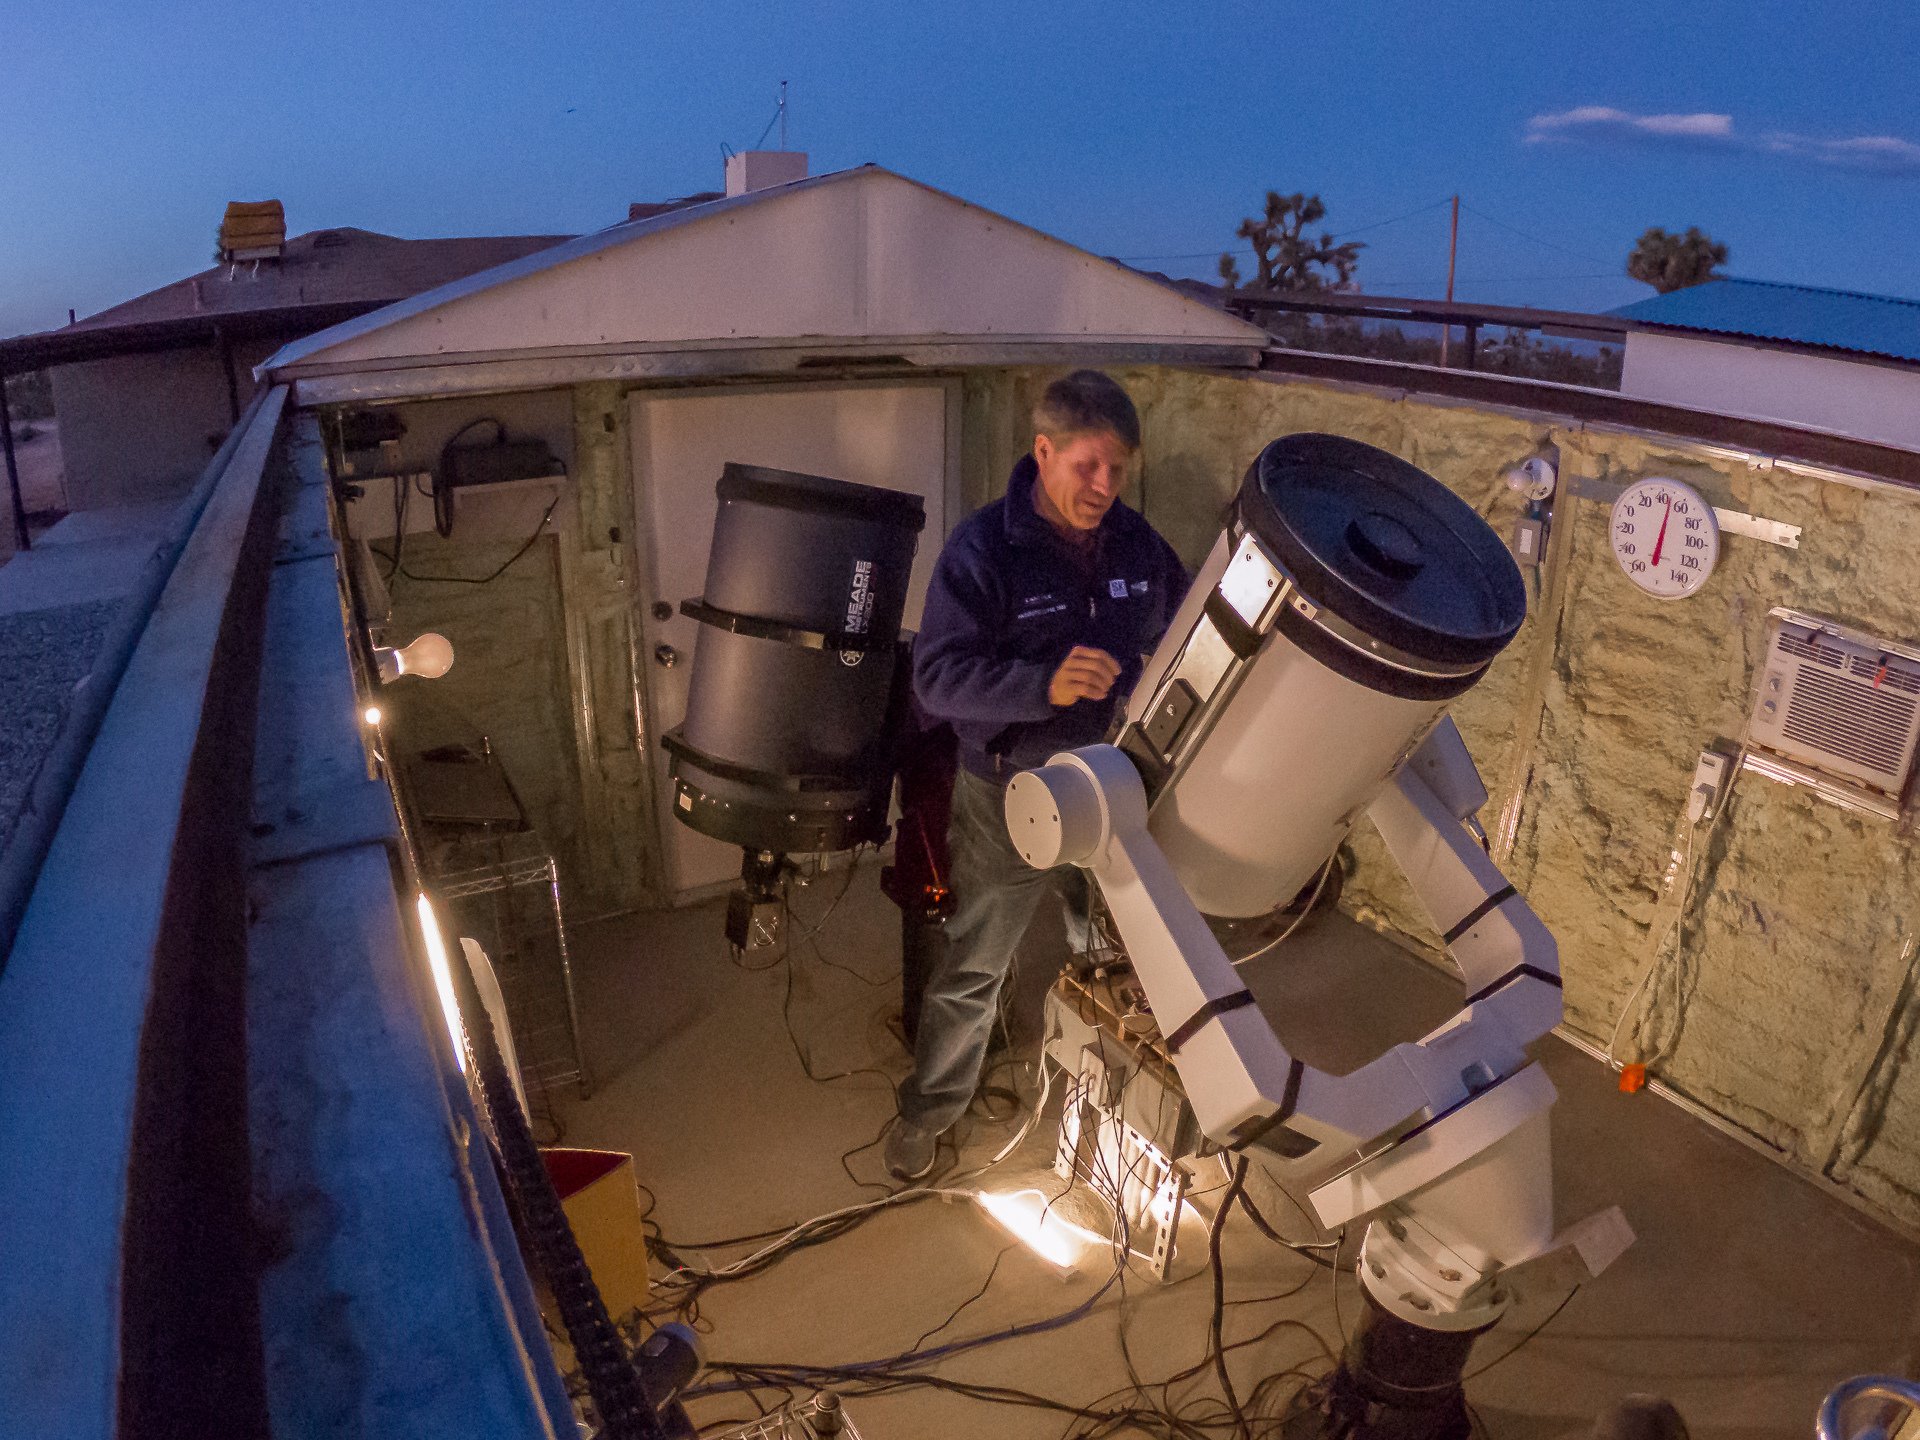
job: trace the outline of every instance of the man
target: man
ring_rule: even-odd
[[[1102,372],[1081,370],[1050,384],[1035,412],[1033,450],[1016,464],[1004,496],[968,517],[950,536],[935,567],[915,652],[914,693],[928,715],[947,721],[958,737],[959,762],[949,832],[954,910],[946,925],[948,945],[927,981],[916,1034],[914,1073],[901,1089],[899,1113],[883,1152],[890,1173],[911,1181],[932,1171],[940,1136],[963,1114],[975,1092],[1012,957],[1055,872],[1034,871],[1014,851],[1004,820],[1004,789],[1013,776],[1062,750],[1101,741],[1184,593],[1188,578],[1173,550],[1138,513],[1119,501],[1141,448],[1138,415],[1123,388]],[[1084,897],[1084,880],[1066,867]]]

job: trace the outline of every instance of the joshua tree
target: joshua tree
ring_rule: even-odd
[[[1684,235],[1671,234],[1658,226],[1643,232],[1625,263],[1629,277],[1650,284],[1662,295],[1713,279],[1715,268],[1728,262],[1728,247],[1714,241],[1696,227],[1689,227]]]
[[[1257,267],[1254,290],[1315,291],[1342,286],[1350,283],[1362,242],[1335,243],[1332,233],[1323,233],[1317,241],[1303,234],[1304,227],[1324,219],[1327,209],[1318,195],[1266,193],[1263,217],[1244,219],[1235,233],[1252,248]],[[1242,283],[1237,264],[1231,254],[1222,254],[1218,269],[1223,283],[1236,288]]]

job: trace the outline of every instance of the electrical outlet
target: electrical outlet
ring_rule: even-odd
[[[1529,517],[1523,517],[1517,521],[1510,547],[1517,563],[1524,567],[1534,568],[1541,564],[1546,531],[1545,520]]]
[[[1730,767],[1730,757],[1717,750],[1708,747],[1700,752],[1689,790],[1686,813],[1689,825],[1697,825],[1712,818],[1721,804]]]

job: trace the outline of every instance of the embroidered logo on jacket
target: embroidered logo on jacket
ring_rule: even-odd
[[[1054,593],[1049,592],[1027,597],[1020,602],[1022,607],[1015,617],[1015,621],[1024,621],[1065,611],[1068,607],[1064,601],[1058,599]]]

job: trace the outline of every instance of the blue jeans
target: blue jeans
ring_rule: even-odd
[[[951,880],[956,905],[945,926],[948,944],[927,980],[919,1017],[913,1074],[900,1089],[900,1113],[906,1121],[936,1132],[947,1130],[965,1112],[978,1085],[1002,993],[1017,949],[1042,899],[1057,888],[1064,894],[1068,944],[1079,951],[1086,947],[1089,889],[1085,873],[1069,865],[1046,871],[1031,868],[1013,847],[1004,818],[1004,790],[962,769],[956,779],[949,833]]]

